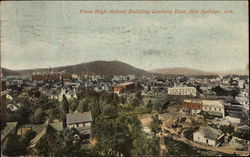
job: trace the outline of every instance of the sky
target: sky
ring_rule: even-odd
[[[14,70],[52,67],[76,64],[99,60],[111,61],[116,60],[121,61],[141,69],[148,70],[161,68],[182,67],[193,68],[206,71],[228,71],[238,69],[245,69],[249,66],[248,47],[248,6],[247,2],[227,2],[223,1],[217,2],[196,2],[192,1],[186,2],[175,1],[167,2],[162,1],[152,2],[148,1],[140,2],[115,2],[111,1],[107,2],[71,2],[67,1],[61,2],[56,1],[34,2],[1,2],[1,67]],[[125,10],[127,12],[123,14],[108,14],[83,13],[83,10],[91,10],[95,11],[96,9],[107,10]],[[152,10],[173,10],[172,14],[152,14]],[[143,13],[131,14],[127,13],[131,9],[137,11],[146,10],[150,11],[150,14]],[[174,10],[186,10],[188,14],[175,14]],[[195,14],[189,14],[190,9],[195,9],[199,12]],[[211,10],[217,10],[221,12],[220,14],[214,14]],[[224,10],[232,10],[233,12],[225,14]],[[205,13],[201,10],[210,10]]]

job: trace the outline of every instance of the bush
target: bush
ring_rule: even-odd
[[[193,133],[199,128],[197,127],[193,128],[189,128],[183,132],[184,137],[185,137],[190,140],[193,140]]]

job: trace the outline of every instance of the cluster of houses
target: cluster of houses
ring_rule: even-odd
[[[27,125],[17,128],[17,124],[12,122],[6,122],[6,112],[14,112],[20,109],[23,105],[19,102],[15,102],[15,98],[25,97],[29,97],[28,92],[34,87],[38,88],[38,91],[50,99],[63,100],[63,95],[65,95],[68,100],[77,99],[77,89],[91,89],[97,91],[97,92],[102,91],[115,93],[119,95],[123,93],[133,93],[139,89],[144,97],[151,96],[156,97],[159,95],[186,96],[191,97],[182,102],[180,111],[185,114],[194,115],[192,116],[205,113],[209,116],[216,117],[231,123],[241,129],[249,121],[249,90],[249,79],[241,79],[237,76],[233,76],[228,78],[219,77],[205,78],[207,77],[202,78],[178,76],[174,77],[164,76],[147,76],[137,77],[134,75],[122,76],[106,77],[95,75],[81,75],[62,73],[37,73],[33,75],[31,79],[24,78],[19,76],[11,76],[3,78],[3,81],[1,95],[1,127],[3,130],[3,134],[1,133],[1,142],[3,142],[9,134],[14,132],[19,135],[23,134],[30,129],[34,130],[37,134],[35,138],[31,140],[29,149],[33,150],[40,139],[45,136],[47,131],[55,130],[59,131],[66,127],[76,129],[76,134],[79,138],[88,139],[91,134],[91,127],[92,117],[90,112],[67,113],[65,124],[62,122],[50,123],[46,122],[45,124],[31,126]],[[200,127],[193,135],[193,140],[198,142],[205,143],[209,145],[215,146],[221,143],[222,136],[221,132],[213,128],[205,127]],[[240,91],[238,95],[234,98],[224,97],[215,96],[215,93],[210,89],[219,85],[226,89],[237,87]],[[197,88],[197,84],[202,92],[202,94]]]

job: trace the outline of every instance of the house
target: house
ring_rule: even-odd
[[[220,117],[224,118],[225,117],[224,108],[223,104],[218,100],[202,100],[202,110],[206,112],[210,115],[213,116]]]
[[[20,86],[23,85],[24,81],[23,82],[23,77],[19,76],[7,76],[6,85],[8,86],[12,85],[16,85]]]
[[[12,112],[14,112],[20,109],[21,108],[21,104],[19,103],[17,104],[9,104],[7,105],[7,109]],[[19,105],[18,106],[18,104],[19,104]]]
[[[223,141],[224,137],[224,134],[220,131],[208,126],[207,127],[203,126],[201,126],[198,130],[193,133],[193,141],[196,142],[212,146],[216,146],[220,145]]]
[[[239,80],[238,83],[238,87],[242,89],[244,88],[245,80]]]
[[[20,126],[19,126],[17,130],[17,135],[23,135],[27,133],[27,132],[32,130],[32,125],[28,124]]]
[[[240,124],[241,123],[242,113],[236,112],[231,112],[233,113],[229,113],[228,116],[224,117],[234,126],[236,126]]]
[[[57,131],[58,130],[55,130],[52,126],[47,123],[45,124],[44,125],[42,129],[29,143],[29,145],[27,149],[30,154],[36,154],[38,153],[37,146],[37,145],[41,139],[46,138],[50,137],[48,138],[50,138],[55,136]]]
[[[195,87],[171,87],[173,88],[168,88],[168,94],[171,95],[187,95],[196,96],[196,94],[197,92]]]
[[[249,104],[249,97],[247,96],[237,96],[236,95],[235,100],[242,105],[248,106]]]
[[[11,95],[7,94],[6,97],[7,100],[13,100],[13,97]]]
[[[181,110],[183,113],[194,114],[200,113],[202,109],[202,101],[200,100],[185,100],[182,102],[181,109]]]
[[[73,89],[66,89],[62,88],[61,91],[60,95],[59,96],[59,101],[62,101],[63,99],[63,95],[65,95],[68,101],[69,100],[74,98],[78,99],[77,98],[76,90],[75,89],[71,90]]]
[[[123,83],[114,85],[114,93],[119,94],[124,90],[125,91],[130,91],[135,89],[135,83],[133,82],[125,82],[127,83]]]
[[[68,113],[66,116],[66,123],[68,128],[72,128],[75,127],[75,128],[87,126],[91,126],[92,118],[91,112],[85,112],[81,113]]]
[[[48,99],[54,99],[59,100],[60,94],[61,93],[60,90],[55,89],[51,89],[45,92],[47,93],[44,95],[46,95]]]
[[[92,118],[91,112],[85,112],[81,113],[68,113],[66,116],[66,124],[68,128],[73,128],[77,130],[81,135],[86,135],[86,136],[88,139],[91,134],[91,129],[90,131],[91,126]]]
[[[7,142],[9,138],[7,138],[11,135],[12,135],[16,134],[17,126],[17,122],[7,122],[4,127],[5,128],[1,129],[1,156],[2,154],[3,148],[5,147]]]

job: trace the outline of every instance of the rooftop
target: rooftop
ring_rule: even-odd
[[[211,127],[209,127],[201,126],[199,130],[204,137],[212,140],[215,140],[223,133]]]
[[[175,86],[168,89],[197,89],[195,87],[191,87],[181,86]]]
[[[83,113],[68,113],[66,116],[67,125],[68,124],[73,124],[77,123],[88,122],[92,121],[92,117],[91,112],[85,112]]]
[[[117,84],[114,86],[125,86],[130,85],[135,83],[133,82],[127,82],[125,83]]]
[[[1,142],[5,140],[5,138],[9,135],[11,131],[15,129],[17,125],[17,122],[9,122],[7,123],[6,124],[6,125],[2,131],[1,129]]]
[[[216,100],[202,100],[203,105],[210,106],[214,106],[223,107],[222,103],[220,101]]]

